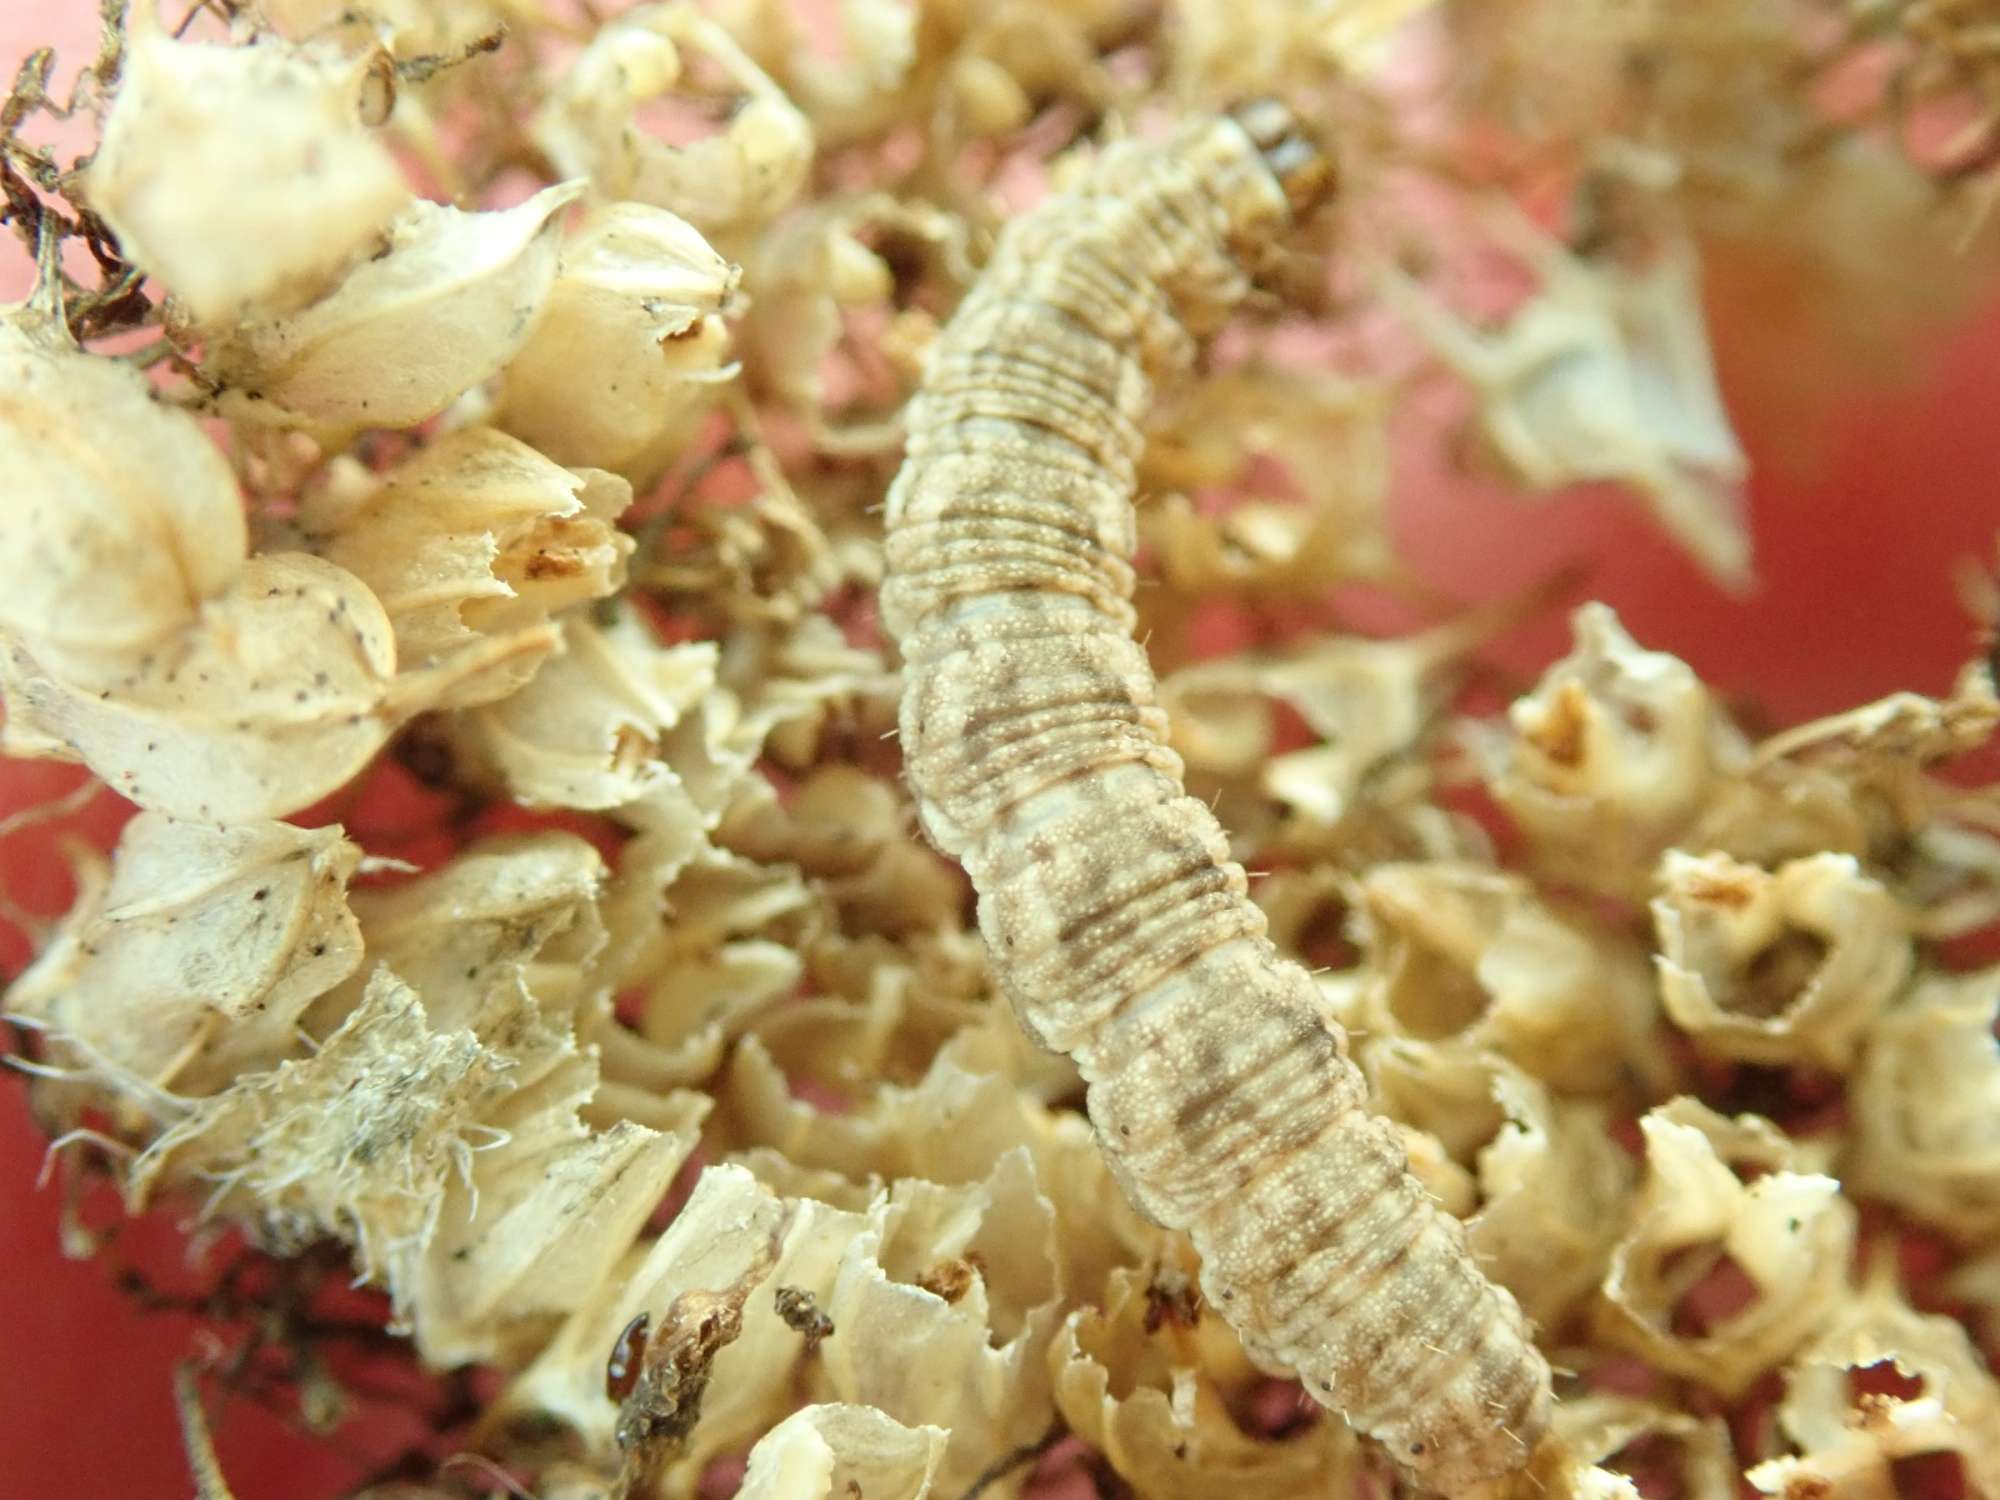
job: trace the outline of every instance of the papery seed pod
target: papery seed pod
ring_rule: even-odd
[[[302,39],[322,35],[344,26],[364,26],[400,59],[435,57],[457,53],[506,26],[510,17],[529,22],[541,18],[532,0],[362,0],[259,0],[259,14],[290,37]]]
[[[243,567],[248,538],[243,505],[227,461],[191,418],[153,400],[144,377],[127,365],[80,351],[53,310],[34,302],[0,311],[0,446],[8,453],[7,503],[0,507],[0,633],[19,641],[50,670],[85,688],[100,688],[126,674],[143,654],[168,642],[234,581]]]
[[[1049,1353],[1057,1405],[1070,1429],[1098,1449],[1133,1492],[1162,1500],[1202,1500],[1225,1493],[1262,1496],[1345,1495],[1359,1484],[1364,1458],[1360,1439],[1337,1423],[1321,1421],[1277,1438],[1245,1425],[1263,1374],[1242,1350],[1215,1309],[1203,1304],[1187,1267],[1166,1259],[1144,1268],[1116,1268],[1099,1298],[1070,1312]]]
[[[292,314],[242,324],[215,344],[203,369],[231,398],[231,411],[246,418],[319,424],[337,430],[408,427],[422,422],[501,369],[525,343],[541,314],[558,266],[561,210],[584,192],[584,183],[553,185],[512,209],[478,214],[427,202],[417,203],[393,223],[386,252],[359,265],[323,298]]]
[[[604,197],[654,205],[678,214],[712,237],[753,231],[787,207],[803,186],[813,159],[814,137],[808,121],[723,29],[685,0],[634,8],[601,29],[575,61],[535,123],[536,138],[562,173],[586,176]],[[743,101],[721,133],[684,145],[673,144],[641,127],[636,107],[673,91],[683,80],[682,49],[707,57],[739,92]]]
[[[711,826],[722,809],[718,790],[732,779],[715,765],[703,703],[716,697],[716,646],[704,641],[665,647],[642,619],[628,613],[607,628],[575,615],[563,622],[564,652],[524,688],[506,699],[454,717],[445,726],[446,734],[469,768],[498,782],[512,798],[527,805],[609,812],[631,808],[633,818],[645,824]]]
[[[1876,1249],[1860,1285],[1826,1311],[1819,1334],[1791,1364],[1776,1415],[1778,1427],[1801,1452],[1798,1458],[1778,1458],[1757,1466],[1745,1477],[1761,1491],[1787,1496],[1822,1495],[1831,1500],[1904,1492],[1895,1475],[1903,1460],[1950,1455],[1961,1463],[1967,1495],[2000,1493],[2000,1384],[1958,1321],[1912,1309],[1898,1284],[1897,1257],[1886,1246]],[[1902,1379],[1894,1394],[1859,1391],[1854,1376],[1886,1366]]]
[[[882,1500],[924,1500],[935,1493],[932,1486],[942,1463],[949,1433],[936,1425],[905,1426],[872,1406],[826,1403],[804,1407],[773,1427],[752,1447],[738,1494],[739,1500],[847,1500],[859,1494]]]
[[[1375,970],[1363,976],[1353,1023],[1374,1041],[1402,1037],[1425,1041],[1452,1037],[1493,1049],[1560,1091],[1608,1093],[1642,1079],[1658,1091],[1671,1073],[1653,1032],[1659,1018],[1653,980],[1639,944],[1552,908],[1522,879],[1476,865],[1436,861],[1377,864],[1359,888]]]
[[[1608,606],[1595,602],[1578,609],[1571,620],[1576,646],[1508,709],[1507,732],[1478,737],[1488,787],[1526,833],[1537,869],[1555,880],[1635,901],[1650,894],[1659,855],[1686,831],[1727,778],[1741,771],[1749,757],[1749,745],[1696,674],[1675,656],[1639,647]]]
[[[255,45],[227,46],[177,41],[162,32],[153,0],[133,5],[123,76],[83,183],[92,207],[116,232],[123,255],[160,281],[198,326],[220,329],[245,317],[287,314],[324,292],[343,268],[365,254],[412,194],[386,145],[362,123],[362,106],[374,59],[262,37]]]
[[[1990,967],[1966,974],[1928,973],[1871,1030],[1852,1084],[1854,1128],[1844,1172],[1855,1191],[1877,1197],[1962,1242],[1977,1245],[2000,1233],[2000,1045],[2000,968]]]
[[[180,818],[215,823],[284,816],[314,802],[354,776],[403,722],[450,692],[462,679],[493,671],[514,652],[548,650],[531,636],[504,638],[461,653],[445,664],[397,674],[393,630],[377,599],[353,574],[310,554],[281,552],[252,556],[232,585],[206,606],[195,622],[101,688],[64,680],[18,642],[0,654],[0,692],[8,709],[0,744],[6,754],[83,762],[121,793],[142,806]]]
[[[1824,854],[1766,871],[1719,854],[1696,857],[1671,850],[1661,865],[1661,895],[1653,904],[1663,1005],[1674,1023],[1719,1055],[1772,1065],[1804,1065],[1844,1072],[1852,1062],[1864,1034],[1901,988],[1914,963],[1908,918],[1887,889],[1864,873],[1851,855]]]
[[[297,520],[308,546],[358,576],[377,595],[394,628],[398,663],[405,668],[446,663],[459,653],[510,637],[532,638],[542,649],[512,654],[497,672],[464,680],[433,707],[454,709],[503,698],[523,685],[560,642],[549,625],[553,614],[612,594],[621,584],[633,543],[615,524],[632,499],[630,485],[611,473],[566,470],[526,445],[490,428],[468,428],[439,439],[376,483],[358,468],[341,473],[333,486],[302,499]]]
[[[1009,224],[984,275],[940,339],[907,417],[908,457],[891,490],[882,616],[906,658],[901,740],[926,831],[972,875],[997,975],[1030,1033],[1079,1062],[1100,1141],[1129,1196],[1153,1219],[1188,1231],[1202,1255],[1204,1293],[1258,1359],[1299,1370],[1312,1394],[1373,1435],[1424,1484],[1451,1492],[1520,1467],[1548,1420],[1549,1375],[1512,1297],[1483,1278],[1467,1251],[1463,1229],[1410,1178],[1397,1129],[1363,1107],[1366,1089],[1305,970],[1278,957],[1215,818],[1184,793],[1147,660],[1132,640],[1132,485],[1153,381],[1176,376],[1246,292],[1264,245],[1324,190],[1328,166],[1279,105],[1189,124],[1164,145],[1114,145],[1074,188]]]
[[[1602,1337],[1659,1367],[1735,1397],[1790,1354],[1820,1325],[1844,1285],[1856,1231],[1856,1212],[1833,1177],[1805,1170],[1793,1143],[1760,1116],[1724,1117],[1684,1096],[1653,1110],[1641,1120],[1649,1172],[1603,1285]]]
[[[270,1066],[296,1052],[298,1020],[312,1002],[350,975],[361,961],[361,937],[345,896],[361,852],[334,829],[300,829],[276,822],[217,828],[140,813],[122,829],[107,878],[91,881],[51,942],[6,993],[7,1010],[46,1027],[56,1059],[93,1080],[93,1105],[142,1122],[154,1117],[161,1094],[195,1097],[215,1093],[242,1072]]]
[[[1723,586],[1740,591],[1751,584],[1750,538],[1737,494],[1749,468],[1719,397],[1701,304],[1698,255],[1686,235],[1670,239],[1648,265],[1582,259],[1522,219],[1507,215],[1496,228],[1541,280],[1540,289],[1497,334],[1477,333],[1401,272],[1384,272],[1377,289],[1476,391],[1480,434],[1509,480],[1542,491],[1594,479],[1628,484],[1644,498],[1659,524]]]
[[[644,483],[668,460],[710,404],[717,383],[726,376],[729,335],[722,316],[735,302],[740,271],[717,254],[693,227],[670,212],[636,203],[615,203],[596,210],[565,243],[544,316],[506,371],[495,421],[561,463],[616,470]]]
[[[872,193],[830,198],[788,219],[760,241],[749,263],[749,282],[757,291],[744,324],[743,339],[751,382],[801,413],[821,446],[831,452],[890,445],[896,436],[892,420],[836,409],[853,395],[835,396],[839,383],[828,378],[828,357],[840,346],[849,316],[867,308],[893,320],[876,347],[893,362],[896,335],[920,337],[935,327],[928,314],[914,308],[894,309],[898,278],[886,257],[861,238],[869,230],[891,237],[883,250],[942,263],[943,274],[954,283],[971,278],[965,263],[966,228],[963,221],[918,202]]]

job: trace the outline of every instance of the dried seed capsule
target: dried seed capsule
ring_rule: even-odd
[[[248,47],[179,42],[163,32],[153,2],[133,8],[125,73],[85,180],[91,206],[114,228],[126,256],[161,281],[198,325],[212,329],[245,316],[287,313],[322,293],[342,269],[364,254],[412,195],[392,155],[362,120],[373,59],[267,37]]]
[[[191,417],[154,400],[143,376],[124,364],[79,350],[54,309],[37,302],[5,309],[0,319],[0,446],[8,452],[8,503],[0,509],[0,637],[20,641],[53,671],[86,688],[101,689],[192,623],[205,604],[223,593],[243,570],[248,528],[229,463]]]
[[[1215,818],[1184,793],[1147,660],[1132,640],[1133,479],[1154,380],[1175,376],[1248,290],[1259,247],[1324,190],[1327,166],[1281,107],[1267,103],[1187,127],[1166,144],[1113,146],[1077,186],[1010,225],[983,277],[941,338],[907,420],[908,458],[891,491],[882,613],[907,662],[900,735],[927,831],[972,875],[994,964],[1029,1032],[1079,1061],[1101,1143],[1132,1200],[1160,1222],[1187,1230],[1203,1257],[1203,1289],[1257,1358],[1297,1369],[1314,1395],[1378,1438],[1423,1484],[1451,1493],[1519,1467],[1547,1423],[1549,1375],[1513,1298],[1480,1275],[1459,1226],[1412,1179],[1396,1127],[1363,1108],[1365,1087],[1305,970],[1278,957]]]
[[[391,226],[387,251],[355,268],[326,296],[295,314],[245,323],[214,347],[206,367],[211,378],[251,398],[238,412],[270,419],[269,402],[288,418],[339,429],[416,426],[501,369],[523,347],[541,315],[558,266],[561,211],[584,191],[582,182],[553,185],[511,209],[471,213],[429,202],[416,203]]]

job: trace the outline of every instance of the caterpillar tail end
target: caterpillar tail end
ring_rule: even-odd
[[[1290,107],[1278,99],[1266,97],[1243,102],[1229,110],[1229,117],[1245,132],[1284,191],[1295,218],[1303,218],[1328,200],[1335,190],[1337,176],[1332,157]]]

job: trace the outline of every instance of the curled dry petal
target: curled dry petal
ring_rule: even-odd
[[[1971,974],[1928,974],[1872,1030],[1854,1079],[1852,1101],[1854,1128],[1846,1176],[1857,1192],[1882,1199],[1962,1240],[1974,1242],[2000,1232],[2000,1043],[1995,1040],[2000,1017],[2000,968],[1989,968]]]
[[[480,840],[438,869],[399,884],[356,891],[352,903],[365,940],[370,967],[387,967],[425,996],[426,1014],[437,1029],[468,1028],[484,1040],[522,1013],[518,1001],[526,991],[558,1039],[570,1031],[563,1022],[590,997],[585,987],[589,968],[605,940],[595,903],[605,875],[602,858],[590,844],[572,835],[553,831]],[[530,1049],[525,1037],[507,1043],[516,1054]]]
[[[811,120],[814,129],[830,147],[893,125],[906,116],[906,92],[921,52],[937,46],[939,30],[948,25],[943,7],[932,7],[928,16],[898,0],[839,0],[829,9],[838,23],[839,57],[830,56],[818,31],[808,22],[823,13],[808,13],[784,0],[721,0],[710,9],[719,21]]]
[[[896,308],[899,278],[886,257],[863,239],[872,235],[882,249],[910,259],[941,260],[950,284],[967,280],[965,223],[922,202],[873,193],[829,199],[783,221],[760,242],[749,266],[749,283],[757,289],[744,324],[745,351],[754,383],[801,413],[822,446],[833,452],[892,444],[895,424],[840,410],[853,397],[829,376],[827,363],[853,323],[873,335],[864,340],[890,364],[900,364],[894,398],[906,395],[921,359],[901,358],[935,334],[935,323],[917,307]]]
[[[1434,862],[1378,865],[1363,878],[1361,893],[1373,965],[1366,975],[1356,1022],[1365,1033],[1427,1041],[1453,1037],[1493,1049],[1560,1091],[1600,1091],[1623,1070],[1630,1079],[1664,1080],[1667,1065],[1652,1035],[1657,1015],[1651,980],[1639,950],[1614,932],[1592,927],[1547,905],[1523,880],[1478,866]]]
[[[347,780],[375,753],[390,732],[380,715],[395,666],[393,638],[379,603],[352,574],[307,554],[281,553],[251,558],[230,588],[206,605],[195,623],[155,650],[141,656],[113,684],[94,693],[62,680],[18,645],[0,668],[10,710],[5,732],[11,753],[82,760],[116,789],[143,806],[190,819],[224,822],[280,815],[304,806]]]
[[[478,1122],[483,1137],[470,1166],[445,1183],[435,1231],[391,1284],[412,1323],[419,1351],[429,1364],[450,1367],[472,1362],[524,1365],[560,1320],[584,1305],[624,1258],[695,1147],[711,1101],[700,1094],[667,1095],[651,1126],[622,1121],[602,1131],[589,1130],[580,1114],[598,1087],[595,1068],[573,1056],[540,1080],[526,1081]]]
[[[496,374],[525,344],[544,308],[558,265],[561,210],[585,191],[580,181],[550,186],[513,209],[480,213],[419,201],[394,222],[387,251],[358,265],[325,296],[297,312],[242,324],[213,346],[205,372],[232,395],[236,415],[302,422],[336,430],[410,427],[438,413],[465,392]]]
[[[856,1212],[775,1194],[739,1165],[706,1168],[686,1206],[620,1286],[605,1286],[501,1400],[501,1410],[539,1410],[560,1416],[594,1450],[620,1440],[659,1443],[661,1460],[683,1475],[697,1474],[706,1459],[761,1431],[805,1391],[811,1399],[870,1405],[901,1424],[935,1424],[952,1434],[935,1478],[945,1493],[957,1494],[995,1457],[1042,1434],[1051,1413],[1045,1359],[1055,1322],[1054,1221],[1025,1151],[994,1160],[990,1172],[960,1188],[903,1181]],[[642,1311],[653,1329],[644,1372],[619,1411],[602,1386],[602,1354]],[[720,1307],[725,1320],[696,1382],[685,1379],[685,1351],[661,1347],[660,1329],[682,1325],[696,1306]],[[787,1307],[809,1306],[832,1325],[810,1344]]]
[[[1778,1425],[1800,1453],[1761,1464],[1747,1476],[1761,1491],[1788,1495],[1805,1489],[1840,1500],[1900,1492],[1891,1474],[1897,1460],[1924,1455],[1954,1455],[1961,1465],[1967,1493],[1990,1494],[2000,1488],[2000,1385],[1959,1322],[1911,1309],[1896,1284],[1894,1255],[1885,1248],[1876,1254],[1862,1285],[1828,1309],[1825,1329],[1790,1366],[1785,1396],[1777,1408]],[[1907,1382],[1893,1394],[1856,1394],[1853,1375],[1887,1366]]]
[[[1617,1246],[1604,1285],[1603,1337],[1660,1367],[1733,1397],[1792,1353],[1819,1325],[1844,1286],[1856,1228],[1856,1214],[1833,1177],[1796,1171],[1793,1145],[1774,1127],[1756,1116],[1722,1117],[1690,1098],[1655,1108],[1641,1120],[1648,1170],[1630,1226]]]
[[[557,85],[535,125],[536,138],[560,172],[589,178],[600,195],[669,209],[713,237],[754,230],[788,206],[805,183],[814,153],[813,131],[805,118],[725,31],[685,0],[637,7],[600,29]],[[637,106],[670,95],[684,77],[683,48],[711,60],[739,92],[743,101],[721,133],[683,145],[672,144],[641,126]]]
[[[1552,1097],[1545,1085],[1493,1052],[1456,1041],[1434,1042],[1369,1038],[1361,1042],[1360,1059],[1378,1090],[1382,1109],[1425,1140],[1466,1178],[1463,1209],[1433,1186],[1432,1191],[1468,1221],[1467,1241],[1486,1274],[1514,1293],[1526,1313],[1553,1336],[1599,1287],[1624,1222],[1635,1172],[1611,1134],[1612,1110],[1597,1100]]]
[[[1265,791],[1320,824],[1336,824],[1350,811],[1366,778],[1412,752],[1435,721],[1443,700],[1457,633],[1450,642],[1433,637],[1377,642],[1350,636],[1326,637],[1280,655],[1260,652],[1199,662],[1162,680],[1159,699],[1173,717],[1172,742],[1191,768],[1225,776],[1259,775]],[[1324,743],[1309,750],[1272,758],[1279,727],[1276,704],[1292,707]]]
[[[18,643],[0,659],[0,688],[9,710],[0,745],[9,754],[80,761],[140,806],[190,820],[225,823],[288,815],[338,788],[362,769],[400,723],[521,648],[518,642],[501,640],[444,665],[397,674],[391,624],[370,590],[345,570],[307,553],[254,555],[229,589],[205,606],[195,623],[157,649],[139,657],[119,679],[93,691],[60,679]]]
[[[1679,658],[1643,649],[1628,635],[1609,606],[1592,602],[1573,615],[1574,649],[1508,710],[1509,734],[1482,738],[1487,785],[1528,836],[1537,865],[1554,879],[1634,900],[1650,893],[1658,857],[1688,827],[1724,778],[1742,767],[1749,749],[1700,679]]]
[[[0,633],[20,643],[49,671],[81,687],[98,687],[123,675],[140,655],[167,642],[234,581],[243,566],[248,530],[234,477],[221,453],[190,417],[154,401],[144,376],[123,363],[81,352],[54,315],[30,303],[0,315],[0,447],[8,453],[8,502],[0,508]]]
[[[705,641],[665,647],[637,613],[625,610],[607,627],[576,613],[563,622],[564,651],[512,697],[456,715],[447,730],[458,751],[524,804],[601,811],[632,809],[635,820],[652,825],[675,820],[677,810],[697,826],[711,826],[722,809],[713,799],[708,715],[701,706],[716,699],[717,647]]]
[[[336,828],[306,830],[268,821],[218,829],[142,812],[124,826],[107,878],[91,879],[54,938],[7,993],[8,1010],[46,1027],[64,1064],[93,1075],[93,1104],[114,1108],[135,1127],[160,1110],[146,1107],[162,1092],[189,1098],[216,1093],[240,1074],[270,1067],[299,1050],[295,1027],[311,1002],[346,978],[361,961],[362,941],[345,892],[361,854]]]
[[[1072,1310],[1048,1352],[1058,1408],[1071,1430],[1102,1452],[1116,1473],[1139,1494],[1170,1500],[1202,1500],[1229,1492],[1250,1495],[1345,1494],[1359,1482],[1363,1461],[1360,1443],[1342,1423],[1322,1418],[1279,1438],[1245,1426],[1245,1418],[1260,1415],[1253,1403],[1267,1383],[1220,1317],[1204,1306],[1189,1269],[1169,1260],[1146,1269],[1114,1269],[1098,1304]],[[1271,1390],[1270,1402],[1296,1406],[1298,1393]]]
[[[752,1447],[737,1500],[848,1500],[857,1494],[881,1500],[928,1500],[950,1434],[937,1426],[906,1426],[873,1407],[825,1402],[804,1408],[773,1427]]]
[[[728,375],[729,334],[721,316],[734,305],[740,270],[720,257],[691,225],[666,210],[635,203],[614,203],[595,210],[563,246],[559,273],[548,295],[545,313],[505,371],[496,421],[559,462],[619,471],[644,482],[662,467],[709,409],[717,382]]]
[[[456,708],[504,697],[524,684],[560,643],[549,623],[553,614],[609,595],[622,585],[632,541],[614,525],[631,500],[630,486],[613,474],[569,471],[503,433],[482,427],[460,430],[431,445],[363,493],[321,492],[302,503],[299,523],[314,550],[356,575],[376,594],[394,627],[398,662],[406,668],[436,666],[510,638],[521,645],[495,672],[461,681],[433,707]]]
[[[1727,1424],[1719,1417],[1694,1415],[1651,1401],[1599,1391],[1568,1397],[1559,1404],[1553,1421],[1554,1447],[1575,1463],[1637,1469],[1626,1454],[1653,1461],[1638,1472],[1647,1482],[1645,1494],[1669,1492],[1691,1500],[1738,1500],[1737,1464]],[[1580,1497],[1594,1492],[1586,1482],[1573,1491]],[[1605,1469],[1591,1471],[1605,1476]]]
[[[539,16],[531,0],[347,0],[260,0],[259,13],[290,37],[301,38],[322,35],[343,25],[364,24],[400,59],[431,58],[458,53],[505,25],[510,16],[529,22]]]
[[[1827,854],[1788,863],[1771,872],[1716,854],[1699,857],[1669,852],[1661,868],[1662,895],[1653,903],[1663,1005],[1675,1024],[1723,1056],[1765,1064],[1800,1064],[1843,1072],[1851,1065],[1864,1034],[1904,984],[1914,962],[1907,920],[1895,899],[1848,855]]]
[[[1489,1275],[1513,1292],[1539,1328],[1560,1329],[1602,1279],[1621,1228],[1634,1174],[1629,1160],[1611,1136],[1612,1112],[1596,1100],[1553,1099],[1537,1081],[1509,1067],[1495,1066],[1491,1094],[1504,1112],[1504,1122],[1476,1158],[1481,1206],[1468,1223],[1468,1244]]]
[[[1582,259],[1529,225],[1507,217],[1500,226],[1541,281],[1540,289],[1497,334],[1476,333],[1412,280],[1392,270],[1378,280],[1381,293],[1476,392],[1481,434],[1510,479],[1533,489],[1550,490],[1595,479],[1623,482],[1640,492],[1663,527],[1723,585],[1739,590],[1750,584],[1750,540],[1736,496],[1748,467],[1719,398],[1700,298],[1699,260],[1690,240],[1675,238],[1645,266]]]
[[[286,315],[322,294],[345,268],[368,253],[412,195],[388,149],[363,122],[363,105],[376,59],[264,37],[253,45],[229,46],[177,41],[163,34],[151,0],[135,10],[123,74],[84,184],[92,207],[115,230],[124,255],[166,287],[199,326],[220,330],[246,318]]]

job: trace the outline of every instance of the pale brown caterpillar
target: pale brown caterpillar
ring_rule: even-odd
[[[1081,1065],[1093,1124],[1128,1195],[1152,1219],[1187,1231],[1203,1257],[1203,1290],[1258,1358],[1296,1370],[1314,1395],[1380,1441],[1420,1484],[1452,1494],[1520,1467],[1549,1420],[1549,1371],[1511,1294],[1487,1281],[1470,1258],[1461,1227],[1410,1177],[1398,1132],[1365,1107],[1365,1084],[1303,969],[1277,955],[1216,819],[1185,792],[1147,659],[1133,639],[1134,470],[1155,382],[1185,373],[1197,346],[1246,295],[1256,263],[1290,219],[1324,194],[1331,170],[1282,106],[1265,102],[1187,127],[1163,143],[1113,145],[1077,187],[1008,225],[982,277],[940,338],[907,418],[907,458],[890,492],[882,617],[906,659],[900,738],[926,830],[971,875],[995,969],[1028,1032]]]

